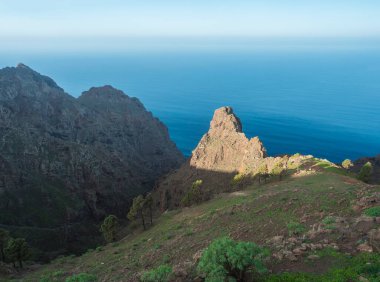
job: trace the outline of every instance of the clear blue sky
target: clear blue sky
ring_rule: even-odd
[[[22,48],[57,45],[66,46],[82,45],[87,41],[92,45],[101,44],[105,40],[116,42],[121,39],[136,38],[199,37],[203,38],[222,37],[344,37],[380,37],[380,0],[374,0],[228,0],[70,0],[0,0],[0,41],[4,48]]]

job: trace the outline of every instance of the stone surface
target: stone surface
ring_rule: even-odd
[[[366,243],[364,243],[357,246],[357,251],[362,252],[369,252],[369,253],[373,252],[373,248]]]
[[[267,156],[266,150],[258,137],[248,139],[242,131],[242,125],[239,119],[234,113],[231,107],[221,107],[215,111],[208,132],[203,136],[187,162],[181,166],[181,168],[161,179],[156,189],[156,200],[163,211],[169,208],[175,208],[180,206],[181,200],[186,193],[191,187],[193,182],[197,180],[202,180],[202,193],[203,200],[208,200],[213,194],[226,191],[230,191],[231,187],[237,183],[242,182],[253,181],[258,174],[260,167],[265,166],[267,172],[265,177],[269,177],[269,174],[275,166],[281,166],[286,167],[288,159],[279,157],[273,158]],[[235,181],[235,176],[242,176]]]
[[[248,167],[256,163],[255,160],[260,160],[266,157],[266,150],[258,137],[248,139],[242,131],[242,126],[240,120],[233,112],[232,107],[223,107],[216,110],[210,125],[209,131],[203,136],[198,145],[193,152],[190,161],[190,166],[199,169],[231,173],[232,172],[243,172]]]

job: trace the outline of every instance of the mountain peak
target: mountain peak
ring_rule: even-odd
[[[215,110],[213,118],[210,123],[210,131],[223,131],[242,132],[242,125],[239,118],[235,115],[232,108],[227,106]]]
[[[210,130],[203,136],[198,145],[193,152],[190,161],[190,165],[198,169],[204,169],[208,170],[229,172],[238,171],[246,167],[247,162],[253,162],[253,160],[260,160],[266,157],[266,151],[262,143],[258,137],[248,139],[242,131],[242,125],[239,118],[234,113],[232,107],[222,107],[216,110],[215,110],[213,118],[210,123]]]
[[[20,68],[24,69],[33,70],[31,68],[26,65],[22,63],[18,63],[20,64],[17,64],[16,68]]]
[[[12,99],[17,96],[20,95],[31,97],[40,97],[49,93],[52,94],[53,92],[56,94],[63,93],[63,89],[58,86],[55,81],[47,76],[41,74],[24,64],[20,63],[15,67],[7,67],[0,69],[0,86],[1,90],[0,95],[2,99]]]
[[[113,87],[114,86],[108,85],[103,85],[105,86],[96,87],[92,87],[88,90],[83,92],[81,96],[83,98],[90,98],[88,97],[95,98],[99,98],[116,99],[114,98],[122,99],[129,98],[129,96],[127,95],[122,91]]]

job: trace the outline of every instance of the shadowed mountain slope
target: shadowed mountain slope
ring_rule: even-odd
[[[0,224],[26,236],[30,241],[43,248],[65,247],[70,241],[77,240],[78,225],[88,225],[101,219],[108,214],[113,213],[124,217],[128,210],[131,199],[137,195],[151,190],[156,179],[182,163],[184,158],[169,137],[167,128],[147,111],[137,98],[130,98],[121,91],[108,86],[92,88],[77,99],[67,94],[51,79],[36,72],[21,63],[15,68],[5,68],[0,71]],[[42,236],[34,238],[30,228],[48,228],[51,232],[47,238],[57,238],[51,243],[45,245],[46,237]],[[29,228],[27,232],[22,232],[21,228]]]

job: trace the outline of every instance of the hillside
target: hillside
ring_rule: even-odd
[[[0,227],[10,230],[13,237],[25,237],[34,250],[35,256],[45,259],[63,252],[79,252],[98,241],[98,223],[107,215],[111,213],[121,216],[125,215],[133,198],[137,195],[151,190],[157,178],[180,165],[185,159],[170,138],[166,126],[145,109],[141,102],[110,86],[92,88],[84,93],[77,99],[64,92],[52,79],[37,72],[20,63],[17,67],[0,69]]]
[[[225,235],[244,241],[252,241],[271,249],[271,255],[266,264],[271,274],[263,280],[274,279],[274,274],[286,271],[323,274],[334,268],[343,269],[351,263],[351,256],[357,257],[362,264],[371,261],[367,254],[380,251],[380,238],[379,233],[380,217],[362,216],[367,208],[380,205],[380,187],[366,184],[348,176],[326,170],[325,165],[312,157],[304,160],[298,173],[287,176],[283,181],[273,180],[266,184],[248,186],[244,189],[218,195],[211,200],[196,206],[166,212],[154,220],[154,226],[144,232],[136,225],[127,236],[115,243],[89,251],[81,257],[62,257],[43,267],[38,267],[26,276],[23,281],[38,281],[43,277],[50,277],[51,281],[64,281],[64,277],[83,272],[95,274],[99,281],[137,281],[140,274],[144,271],[165,263],[173,266],[177,281],[193,281],[195,276],[195,267],[201,251],[215,238]],[[296,281],[284,278],[272,281]],[[376,262],[380,263],[378,255]]]
[[[268,271],[264,274],[244,277],[237,281],[358,281],[379,281],[372,279],[380,274],[380,187],[357,180],[354,173],[328,161],[298,154],[288,156],[270,157],[258,137],[249,139],[244,135],[240,121],[228,106],[216,110],[208,131],[203,137],[187,162],[161,179],[153,192],[157,207],[154,225],[143,231],[138,220],[119,230],[119,241],[91,250],[79,257],[62,257],[45,266],[31,266],[21,277],[26,281],[63,281],[68,277],[82,273],[94,275],[91,281],[139,281],[144,273],[161,265],[167,265],[167,269],[172,268],[171,278],[161,281],[204,281],[204,273],[196,270],[199,260],[207,247],[217,238],[227,236],[235,240],[255,243],[267,249],[269,256],[263,261]]]

